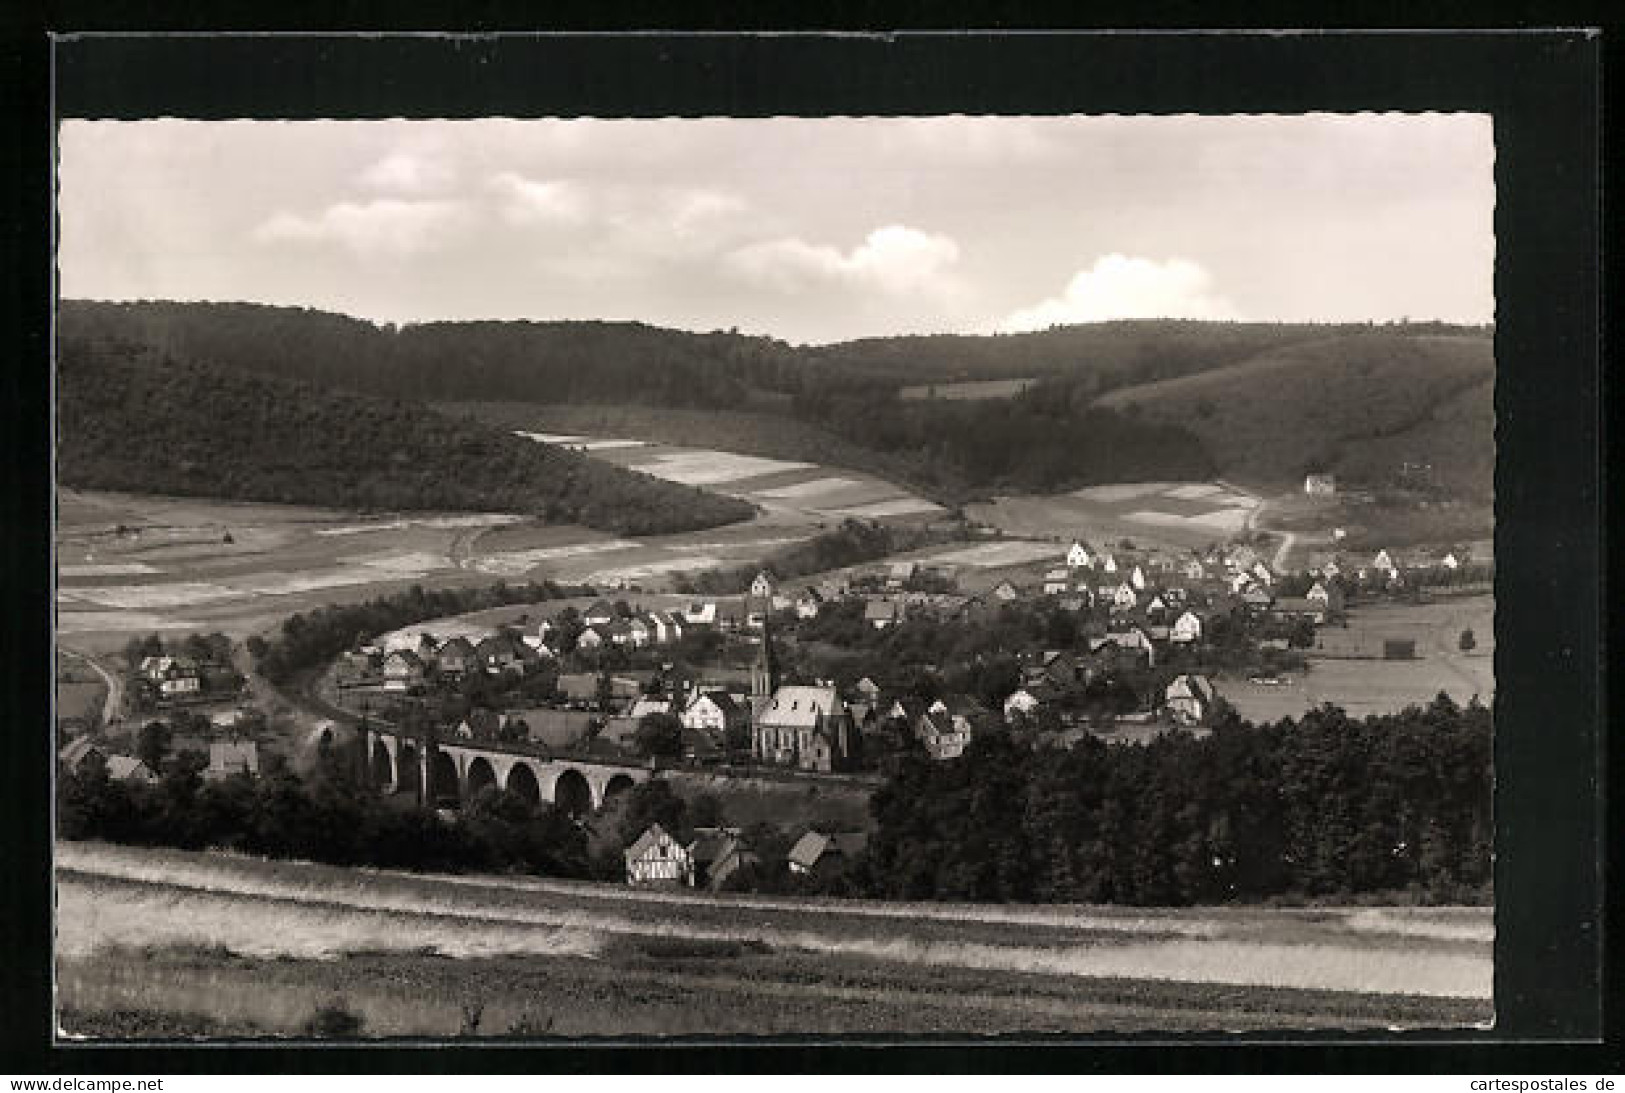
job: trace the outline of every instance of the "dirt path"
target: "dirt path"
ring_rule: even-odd
[[[60,652],[83,662],[99,675],[107,685],[107,693],[103,703],[102,724],[105,728],[113,725],[118,719],[118,713],[122,706],[122,684],[116,673],[110,672],[92,656],[59,643],[58,648]]]

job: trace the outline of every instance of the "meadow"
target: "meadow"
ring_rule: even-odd
[[[1425,705],[1442,691],[1463,705],[1475,695],[1488,704],[1494,696],[1494,604],[1492,596],[1472,596],[1420,604],[1366,605],[1352,610],[1348,618],[1349,630],[1379,639],[1385,636],[1407,636],[1417,639],[1417,660],[1347,659],[1310,656],[1308,673],[1290,675],[1285,686],[1265,686],[1238,679],[1218,680],[1218,690],[1244,718],[1258,723],[1300,714],[1329,701],[1355,717],[1394,711],[1410,704]],[[1458,647],[1461,630],[1472,629],[1477,645],[1465,654]]]
[[[940,399],[961,400],[1004,399],[1013,397],[1024,391],[1036,381],[1031,378],[1007,379],[948,382],[904,386],[898,390],[898,398],[905,400]]]
[[[1328,908],[1315,909],[1199,908],[1178,911],[1060,905],[1040,907],[889,903],[696,894],[521,877],[443,877],[270,862],[229,855],[63,843],[58,846],[58,992],[67,1032],[129,1025],[172,1030],[203,1014],[212,1035],[292,1035],[315,1007],[339,999],[363,1015],[370,1036],[447,1036],[464,1026],[464,1005],[481,1007],[485,1034],[500,1034],[526,1016],[558,1036],[886,1033],[1393,1027],[1456,1027],[1489,1021],[1493,925],[1486,909]]]
[[[1195,548],[1227,540],[1245,529],[1260,502],[1257,497],[1233,487],[1209,483],[1150,482],[1091,487],[1067,494],[1007,496],[965,506],[968,517],[999,529],[1009,536],[1067,540],[1082,538],[1098,545],[1113,545],[1123,539],[1177,550]]]

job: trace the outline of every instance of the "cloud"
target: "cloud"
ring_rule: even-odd
[[[387,156],[371,164],[358,177],[364,187],[394,194],[413,196],[443,191],[455,181],[455,171],[444,161],[402,151]]]
[[[461,203],[447,200],[410,201],[394,199],[381,199],[364,203],[340,202],[311,217],[281,211],[256,227],[251,235],[258,242],[307,244],[336,243],[360,256],[402,258],[448,243],[468,222],[468,211]]]
[[[506,171],[493,176],[489,185],[499,195],[501,216],[509,223],[518,226],[578,226],[588,222],[592,209],[591,197],[578,183],[566,180],[534,180]]]
[[[959,257],[959,247],[950,237],[892,224],[870,232],[863,243],[847,254],[828,244],[812,244],[794,236],[742,246],[727,256],[727,264],[736,275],[788,291],[819,283],[841,283],[893,293],[915,292],[946,287],[944,276]]]
[[[1002,332],[1016,332],[1046,329],[1051,326],[1136,318],[1238,319],[1234,306],[1224,297],[1212,293],[1212,276],[1198,263],[1181,257],[1159,261],[1113,253],[1097,259],[1093,266],[1074,275],[1061,295],[1014,312],[997,325]]]

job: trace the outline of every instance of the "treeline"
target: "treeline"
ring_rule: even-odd
[[[651,477],[473,422],[450,418],[413,403],[354,396],[286,380],[217,369],[139,348],[67,338],[61,343],[57,387],[58,480],[68,486],[376,510],[420,509],[512,512],[593,527],[619,534],[659,534],[707,528],[747,519],[755,510],[745,502]]]
[[[911,477],[937,496],[951,497],[997,490],[1048,492],[1119,482],[1212,478],[1217,469],[1199,440],[1181,425],[1151,422],[1130,414],[1055,398],[1045,385],[1037,385],[1012,398],[993,400],[901,400],[894,390],[871,386],[851,391],[828,387],[803,392],[794,402],[795,413],[845,438],[910,460]]]
[[[417,584],[402,592],[384,595],[361,603],[329,605],[288,616],[272,641],[255,635],[245,643],[259,673],[278,685],[288,683],[297,673],[323,666],[346,650],[391,631],[423,621],[508,605],[594,595],[592,587],[565,586],[549,581],[510,585],[504,582],[480,588],[452,588],[427,590]]]
[[[60,772],[57,784],[56,834],[59,838],[190,849],[218,848],[250,854],[344,866],[366,866],[440,872],[521,872],[578,878],[590,875],[585,833],[563,813],[544,802],[533,806],[516,796],[491,786],[468,801],[455,824],[446,823],[433,810],[388,802],[346,774],[341,759],[329,755],[307,780],[281,765],[257,778],[239,774],[211,781],[201,777],[208,760],[190,751],[171,757],[157,783],[146,784],[109,778],[105,764],[89,759],[76,770]]]
[[[1429,706],[1355,721],[1331,706],[1258,728],[1231,718],[1204,739],[1174,731],[1141,746],[1109,746],[1087,737],[1070,750],[1033,749],[999,732],[976,737],[961,759],[945,763],[909,759],[872,800],[877,828],[852,874],[862,893],[879,898],[996,901],[1070,901],[1168,906],[1276,899],[1407,898],[1426,903],[1488,902],[1492,879],[1491,711],[1475,703],[1464,708],[1442,695]]]
[[[962,533],[951,527],[916,524],[882,524],[848,517],[836,528],[820,533],[810,539],[780,548],[754,564],[728,568],[717,568],[679,576],[674,583],[677,591],[684,594],[723,595],[743,592],[763,569],[781,581],[867,563],[896,554],[963,538]]]

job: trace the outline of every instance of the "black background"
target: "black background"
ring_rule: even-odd
[[[1602,543],[1600,39],[1586,32],[1254,34],[1092,33],[1047,34],[405,36],[45,36],[46,30],[198,29],[199,10],[59,9],[20,29],[0,63],[0,96],[15,112],[3,139],[8,190],[4,241],[9,353],[0,380],[8,427],[0,574],[0,671],[7,681],[0,794],[8,884],[1,883],[0,1023],[8,1046],[0,1071],[380,1070],[436,1071],[651,1070],[704,1073],[722,1070],[1150,1070],[1620,1073],[1618,1012],[1603,1014],[1603,998],[1623,998],[1616,964],[1603,988]],[[1218,1036],[978,1042],[917,1040],[903,1047],[851,1042],[764,1046],[599,1045],[549,1049],[63,1047],[49,1048],[50,1020],[50,692],[50,361],[52,117],[406,117],[1278,112],[1467,110],[1495,115],[1497,208],[1497,1028],[1397,1035]],[[295,5],[276,23],[219,20],[213,27],[385,28],[381,11]],[[514,13],[476,2],[455,9],[459,27],[584,26],[581,13],[514,23]],[[823,27],[877,25],[868,8],[834,10]],[[992,28],[1014,21],[947,8],[934,18]],[[1177,5],[1145,13],[1177,25],[1217,24]],[[392,14],[398,31],[450,23],[409,10]],[[672,25],[652,9],[621,27]]]

